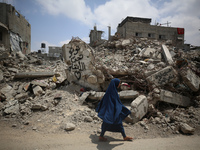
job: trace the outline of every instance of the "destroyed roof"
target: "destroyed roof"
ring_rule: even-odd
[[[118,27],[122,27],[126,22],[140,22],[150,24],[151,23],[151,19],[150,18],[146,18],[134,17],[127,16],[118,26]]]

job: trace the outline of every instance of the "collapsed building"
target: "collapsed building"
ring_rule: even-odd
[[[57,126],[63,123],[64,118],[66,122],[74,123],[69,128],[66,124],[65,130],[72,130],[83,122],[88,122],[96,124],[100,124],[101,120],[98,118],[94,108],[98,102],[103,96],[112,78],[118,78],[123,82],[119,94],[121,100],[131,111],[131,115],[127,117],[125,121],[132,125],[140,122],[148,131],[148,124],[152,124],[167,131],[171,130],[173,134],[180,131],[186,134],[194,134],[195,128],[199,128],[200,87],[200,59],[200,55],[199,51],[191,51],[185,52],[181,49],[174,46],[173,40],[162,40],[150,38],[131,37],[129,38],[118,38],[114,40],[105,41],[93,48],[78,38],[73,38],[69,43],[62,46],[62,53],[64,60],[52,61],[46,61],[38,57],[36,52],[25,55],[21,54],[4,60],[0,60],[0,103],[1,117],[20,118],[23,125],[29,125],[29,121],[35,112],[45,112],[51,114],[57,114],[57,116],[51,118],[61,119],[56,121]],[[77,108],[86,105],[88,109]]]
[[[27,54],[31,52],[31,26],[29,22],[25,19],[25,17],[16,10],[15,7],[9,4],[4,3],[0,3],[0,45],[4,45],[5,49],[7,49],[8,53],[9,51],[13,51],[17,52],[20,51],[24,54]]]

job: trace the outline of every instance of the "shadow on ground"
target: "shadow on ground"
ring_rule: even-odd
[[[100,150],[112,150],[114,147],[119,146],[125,144],[123,143],[124,141],[122,140],[113,138],[109,136],[104,136],[108,139],[106,140],[108,141],[104,142],[99,141],[99,136],[95,134],[91,134],[90,137],[90,138],[92,142],[92,143],[97,145],[97,149]],[[121,142],[121,143],[118,142],[122,141]],[[117,144],[114,143],[117,142]]]

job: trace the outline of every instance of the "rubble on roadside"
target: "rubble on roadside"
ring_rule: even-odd
[[[95,109],[96,105],[103,96],[112,78],[119,78],[123,83],[119,93],[120,99],[131,109],[131,115],[126,118],[126,122],[133,124],[139,124],[144,127],[146,132],[150,130],[148,124],[152,124],[161,128],[165,131],[170,130],[174,133],[194,134],[196,126],[199,126],[199,120],[198,109],[200,105],[200,53],[196,51],[185,52],[173,46],[170,41],[165,42],[143,38],[139,39],[120,39],[116,41],[107,41],[95,48],[90,47],[80,39],[73,39],[67,44],[63,46],[64,63],[62,60],[54,61],[47,61],[39,57],[36,52],[30,54],[26,56],[19,52],[15,55],[0,60],[0,103],[1,117],[19,118],[25,125],[29,125],[29,119],[36,111],[49,113],[53,112],[59,116],[63,117],[64,121],[59,120],[58,123],[63,130],[69,131],[73,130],[82,123],[101,123],[101,121],[97,116]]]

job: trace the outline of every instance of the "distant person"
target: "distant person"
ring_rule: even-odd
[[[115,78],[116,79],[112,79],[107,89],[105,94],[102,99],[99,103],[96,109],[96,112],[98,112],[98,117],[100,117],[103,121],[101,129],[101,133],[99,137],[99,140],[102,141],[107,141],[107,140],[104,136],[105,132],[107,131],[116,132],[120,132],[122,135],[124,140],[126,141],[130,141],[134,138],[126,136],[123,125],[122,126],[122,121],[131,113],[130,110],[125,107],[120,101],[117,89],[118,88],[120,87],[121,83],[119,79]]]

